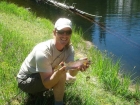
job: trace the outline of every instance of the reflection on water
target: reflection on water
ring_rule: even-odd
[[[119,58],[121,57],[123,68],[127,72],[131,72],[136,74],[133,76],[140,76],[140,27],[140,0],[78,0],[80,1],[72,0],[56,0],[62,2],[66,1],[65,2],[66,4],[71,5],[74,3],[76,3],[75,7],[83,11],[100,16],[102,16],[102,18],[95,18],[96,21],[99,22],[105,26],[105,30],[98,25],[96,24],[91,23],[88,21],[76,15],[54,7],[46,4],[46,5],[42,3],[36,3],[35,0],[8,0],[10,1],[18,4],[27,8],[31,8],[30,10],[34,12],[39,16],[42,16],[54,22],[58,17],[69,17],[75,23],[77,27],[81,27],[85,33],[84,36],[94,43],[100,50],[107,50],[108,52],[112,52],[115,56]],[[86,31],[91,25],[92,27],[90,30]]]
[[[124,12],[128,14],[131,12],[131,8],[132,0],[116,0],[116,1],[115,5],[116,3],[115,8],[118,12],[116,13],[121,14]]]
[[[100,50],[107,50],[110,52],[111,52],[118,57],[121,57],[123,66],[123,70],[124,68],[126,72],[131,72],[136,74],[132,76],[134,77],[136,76],[140,76],[140,34],[140,4],[138,0],[133,1],[131,0],[115,0],[117,1],[108,2],[106,10],[107,11],[106,14],[100,22],[104,23],[106,27],[107,30],[103,31],[96,25],[92,28],[93,32],[92,35],[94,44],[97,45]]]

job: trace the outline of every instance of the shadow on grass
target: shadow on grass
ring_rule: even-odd
[[[24,105],[54,105],[54,95],[52,94],[48,96],[47,95],[45,96],[41,95],[43,96],[38,96],[34,97],[28,96],[26,100],[24,101]],[[78,97],[80,96],[72,95],[72,94],[69,96],[66,95],[66,92],[64,95],[64,105],[82,105],[82,100]]]
[[[37,96],[33,98],[33,97],[28,96],[26,100],[24,101],[24,105],[53,105],[54,103],[54,96],[52,95],[50,96]]]

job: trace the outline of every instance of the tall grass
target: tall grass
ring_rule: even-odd
[[[110,55],[106,52],[101,52],[93,46],[88,47],[87,45],[80,35],[83,34],[81,30],[76,31],[75,28],[72,37],[72,43],[75,49],[76,53],[76,59],[82,56],[87,56],[92,62],[90,68],[84,73],[79,73],[77,76],[77,80],[75,83],[66,85],[66,88],[64,100],[67,105],[103,105],[107,104],[114,105],[129,105],[140,104],[140,93],[139,82],[132,86],[132,82],[129,75],[120,76],[119,72],[120,70],[120,60],[114,63],[112,59],[112,55]],[[17,7],[16,5],[5,2],[0,2],[0,101],[1,105],[3,105],[10,100],[13,105],[20,105],[24,104],[24,99],[26,98],[26,94],[22,93],[18,95],[15,99],[11,99],[16,96],[20,91],[17,87],[16,76],[21,64],[33,47],[33,46],[42,41],[44,41],[52,37],[53,24],[48,20],[37,17],[35,15],[21,7]],[[47,100],[42,101],[41,100],[42,104],[37,99],[36,105],[44,105],[47,104]]]

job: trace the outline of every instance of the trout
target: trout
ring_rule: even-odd
[[[66,66],[65,70],[69,70],[78,69],[76,68],[83,65],[86,66],[91,64],[91,61],[86,59],[82,59],[84,60],[77,60],[72,62],[66,63],[65,62],[63,66]],[[54,71],[56,71],[62,67],[61,65],[57,65],[59,66],[55,67]]]

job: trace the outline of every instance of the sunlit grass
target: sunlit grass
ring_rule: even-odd
[[[93,62],[87,72],[83,73],[79,73],[77,77],[77,81],[73,84],[67,84],[65,94],[64,100],[67,105],[125,105],[129,105],[140,104],[140,93],[139,82],[132,86],[132,80],[129,80],[131,76],[127,75],[119,75],[120,67],[120,60],[114,63],[112,59],[112,55],[111,55],[106,52],[101,52],[93,46],[88,46],[84,41],[81,36],[83,31],[79,30],[78,31],[74,30],[72,37],[72,43],[76,51],[76,55],[75,60],[81,57],[86,56]],[[3,105],[9,101],[14,105],[17,104],[24,105],[24,99],[26,98],[26,94],[20,92],[20,91],[17,87],[16,76],[19,70],[21,64],[25,58],[35,45],[40,42],[52,38],[53,24],[48,20],[40,18],[35,16],[30,12],[20,7],[20,8],[13,4],[9,4],[5,2],[0,2],[0,103]],[[48,100],[44,100],[41,104],[38,100],[36,104],[40,103],[40,105],[46,104]],[[11,98],[15,97],[15,99]]]

